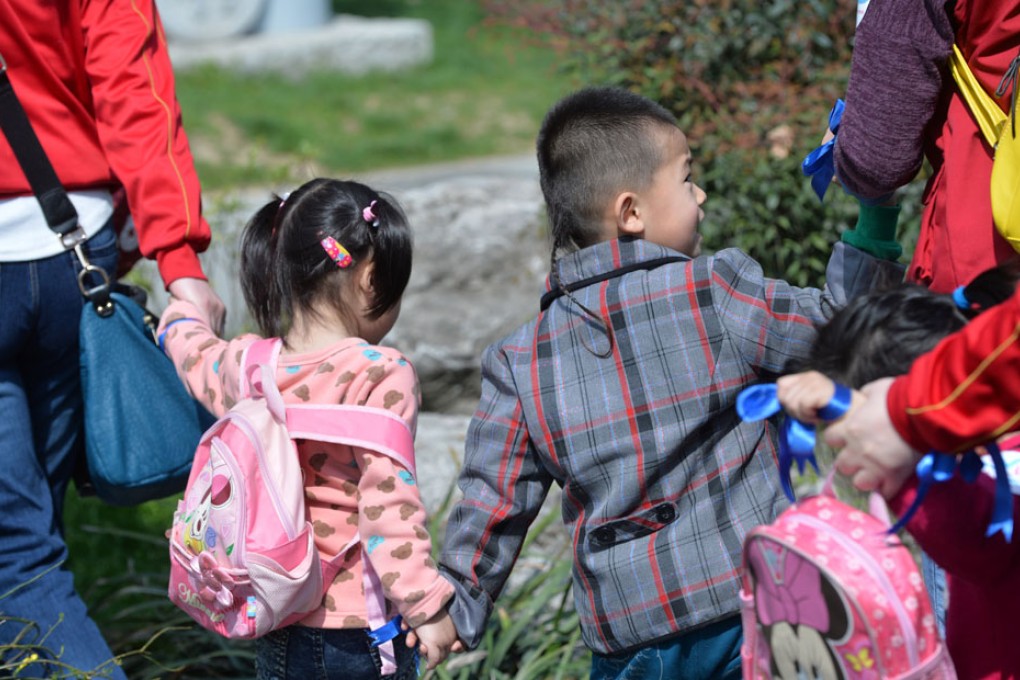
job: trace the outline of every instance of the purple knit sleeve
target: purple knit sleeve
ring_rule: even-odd
[[[846,97],[846,106],[835,147],[836,176],[849,192],[865,200],[882,198],[913,179],[920,168],[924,150],[923,135],[936,109],[944,81],[950,78],[945,68],[954,38],[954,29],[944,0],[872,0],[866,15],[858,27]]]

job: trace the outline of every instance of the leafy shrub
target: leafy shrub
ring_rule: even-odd
[[[819,142],[834,100],[842,95],[849,69],[856,4],[853,0],[590,0],[484,0],[491,21],[520,27],[558,47],[563,67],[587,83],[618,85],[652,98],[671,109],[686,132],[701,171],[695,176],[709,196],[705,239],[707,248],[739,246],[763,263],[766,273],[802,285],[820,285],[831,245],[856,218],[856,203],[834,187],[822,206],[799,169],[799,161]],[[910,213],[900,219],[908,230],[917,230]]]

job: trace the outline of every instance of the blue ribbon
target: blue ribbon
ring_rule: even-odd
[[[814,454],[816,439],[816,430],[814,426],[787,416],[780,426],[778,462],[782,489],[790,502],[797,502],[789,471],[796,462],[799,474],[803,474],[808,463],[819,473],[819,469]],[[736,406],[738,415],[746,422],[753,422],[769,418],[782,410],[777,395],[777,387],[773,384],[758,384],[744,389],[738,396]],[[853,392],[845,386],[837,384],[835,394],[828,404],[817,412],[820,419],[827,421],[836,420],[848,411]]]
[[[400,625],[402,620],[401,615],[396,616],[381,626],[367,633],[371,641],[371,646],[376,647],[394,639],[401,633],[401,629]]]
[[[919,480],[917,495],[910,506],[890,529],[888,533],[894,533],[905,527],[917,511],[933,484],[949,481],[958,471],[966,483],[974,483],[983,468],[979,455],[974,451],[969,451],[959,458],[954,454],[946,454],[932,451],[926,454],[918,463],[915,469]],[[998,445],[994,442],[984,445],[992,460],[996,471],[996,489],[992,517],[985,535],[990,537],[1001,531],[1007,542],[1011,542],[1013,527],[1013,501],[1005,464]]]
[[[199,319],[187,317],[176,319],[168,323],[158,337],[158,345],[160,350],[165,353],[165,340],[167,333],[171,327],[180,322],[189,321],[197,322]]]
[[[802,172],[811,179],[811,186],[822,202],[826,192],[835,174],[834,161],[834,152],[835,136],[834,138],[810,152],[802,162]],[[837,99],[829,115],[828,127],[835,135],[838,131],[845,106],[843,99]]]
[[[993,508],[992,519],[986,532],[986,536],[990,537],[1001,531],[1007,542],[1011,542],[1013,530],[1013,500],[1005,464],[998,444],[993,441],[984,445],[993,462],[996,474],[996,488]]]
[[[966,286],[961,285],[954,289],[952,296],[954,302],[957,307],[962,310],[967,311],[971,310],[971,303],[967,298],[965,292]]]

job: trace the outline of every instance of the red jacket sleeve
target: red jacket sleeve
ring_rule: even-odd
[[[174,79],[165,40],[153,0],[82,0],[82,28],[84,36],[85,63],[92,91],[98,136],[112,169],[125,188],[138,233],[142,255],[156,260],[166,285],[181,277],[205,278],[197,256],[210,243],[210,228],[201,216],[200,189],[174,89]]]
[[[920,451],[936,450],[946,452],[965,451],[1020,427],[1020,328],[1020,288],[1011,299],[980,315],[959,332],[943,340],[930,352],[916,360],[909,373],[895,380],[888,395],[887,406],[894,427],[911,446]]]

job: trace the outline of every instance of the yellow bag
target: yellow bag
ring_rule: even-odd
[[[1017,136],[1015,115],[1016,109],[1016,88],[1012,90],[1009,117],[1005,114],[994,100],[984,90],[971,71],[958,47],[954,44],[950,64],[950,70],[970,111],[975,118],[983,135],[994,153],[994,158],[991,179],[991,205],[993,218],[996,228],[1015,250],[1020,251],[1020,156],[1020,140]],[[996,91],[996,96],[1003,96],[1016,79],[1020,54],[1011,63]]]

